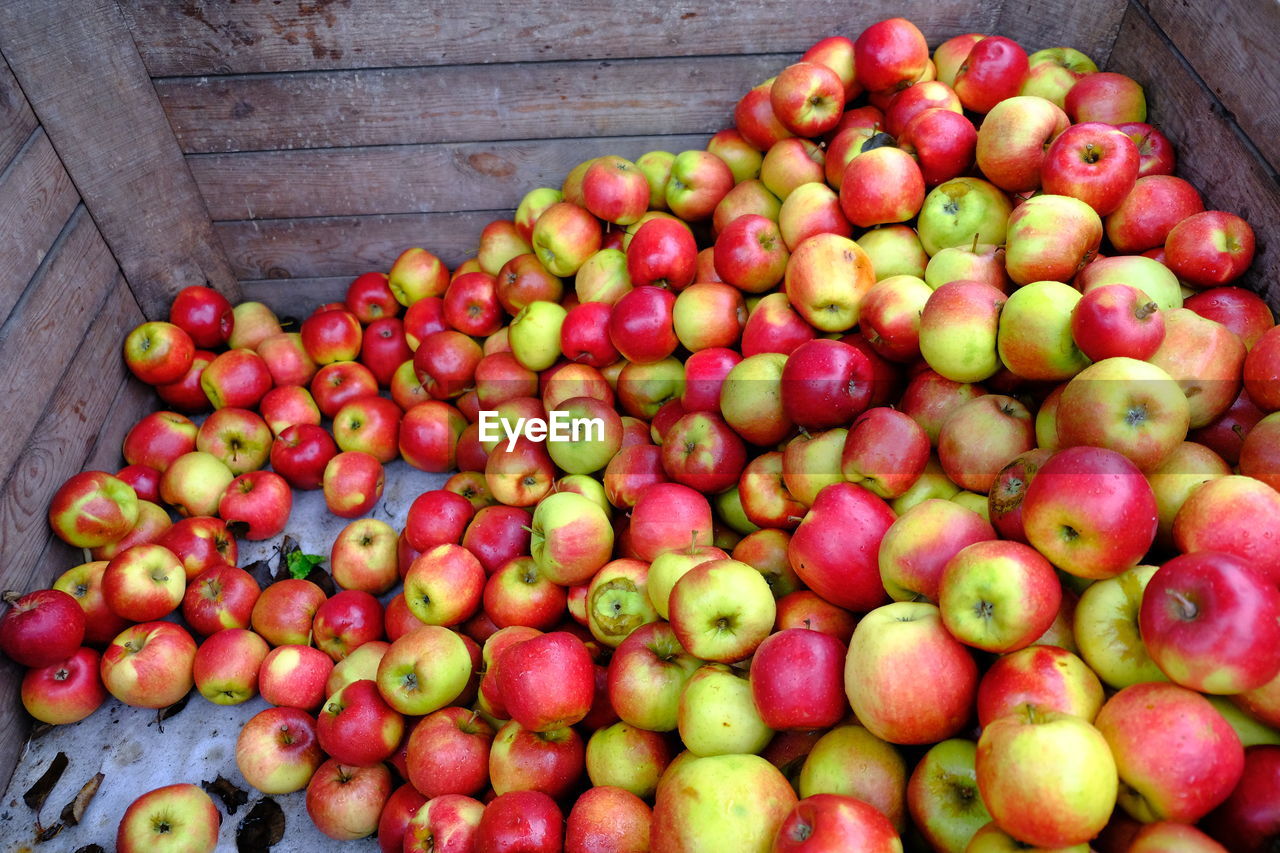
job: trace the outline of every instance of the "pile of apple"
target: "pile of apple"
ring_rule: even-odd
[[[1028,54],[1003,36],[959,35],[930,52],[919,29],[899,17],[823,42],[745,96],[705,150],[591,158],[483,230],[477,256],[450,273],[434,254],[415,247],[288,331],[263,304],[232,305],[206,287],[181,292],[168,322],[146,322],[127,337],[123,357],[169,408],[140,420],[124,442],[125,469],[73,476],[49,508],[53,531],[94,558],[17,602],[0,621],[0,649],[29,667],[21,698],[38,720],[73,723],[111,695],[134,706],[165,707],[195,688],[211,702],[238,703],[258,693],[274,706],[245,723],[235,754],[244,781],[270,795],[303,790],[315,825],[336,839],[377,835],[383,851],[901,851],[903,845],[952,853],[1026,849],[1166,851],[1274,851],[1280,825],[1280,334],[1263,299],[1232,284],[1251,264],[1255,236],[1240,216],[1210,209],[1174,168],[1173,146],[1146,118],[1142,87],[1065,47]],[[322,489],[329,511],[351,520],[330,552],[331,598],[302,571],[263,588],[237,564],[236,536],[269,540],[287,530],[294,489]],[[219,812],[199,789],[179,785],[143,796],[120,821],[120,850],[214,849]],[[400,530],[368,515],[399,464],[454,475],[414,501]]]

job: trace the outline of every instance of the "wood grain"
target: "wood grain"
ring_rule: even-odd
[[[0,170],[6,165],[26,142],[36,127],[37,123],[28,103],[6,62],[0,56]]]
[[[1179,150],[1178,174],[1192,182],[1203,193],[1208,207],[1232,211],[1249,220],[1257,235],[1257,253],[1254,264],[1241,282],[1262,294],[1275,309],[1280,306],[1280,182],[1221,104],[1176,54],[1171,51],[1144,11],[1135,5],[1127,10],[1108,68],[1132,76],[1147,88],[1151,121],[1168,134]]]
[[[1276,73],[1280,65],[1280,4],[1255,0],[1219,0],[1209,3],[1180,0],[1139,0],[1156,24],[1187,59],[1207,86],[1232,114],[1234,119],[1266,157],[1273,168],[1280,169],[1280,95]]]
[[[480,229],[495,218],[510,218],[509,210],[307,219],[223,222],[214,225],[239,279],[249,280],[354,276],[367,271],[387,271],[401,252],[410,247],[423,247],[437,254],[452,268],[477,252]]]
[[[280,316],[303,316],[319,305],[334,301],[344,301],[353,276],[336,276],[330,277],[254,280],[241,281],[241,286],[246,299],[263,302]]]
[[[1003,0],[995,33],[1014,39],[1030,52],[1044,48],[1063,46],[1072,47],[1089,55],[1100,67],[1104,66],[1109,56],[1125,10],[1125,0],[1077,0],[1068,6],[1060,0]]]
[[[483,3],[460,0],[437,0],[426,7],[418,0],[384,0],[374,3],[345,0],[250,0],[236,3],[160,0],[120,0],[137,45],[152,76],[252,73],[341,68],[400,67],[428,63],[444,65],[665,56],[802,52],[817,40],[835,34],[853,38],[870,23],[898,14],[911,18],[934,44],[960,32],[994,29],[1000,2],[869,0],[808,0],[801,8],[757,0],[714,3],[707,0],[659,0],[653,3],[620,5],[612,0],[499,0]]]
[[[536,63],[517,66],[461,66],[156,80],[156,90],[184,152],[191,153],[495,140],[712,132],[732,124],[732,107],[748,89],[777,73],[797,58],[795,54],[638,60]]]
[[[7,169],[0,172],[0,318],[7,317],[79,202],[79,197],[66,172],[43,131],[38,128]]]
[[[165,118],[143,64],[114,0],[86,0],[76,3],[47,3],[36,0],[0,0],[0,48],[119,263],[147,316],[164,317],[174,294],[184,286],[209,282],[232,297],[238,295],[238,285],[218,247],[204,206]]]
[[[569,139],[542,141],[393,146],[193,156],[188,161],[214,220],[257,219],[514,209],[527,191],[540,186],[559,187],[570,169],[585,160],[610,153],[633,159],[654,148],[674,152],[705,148],[709,134],[688,135]]]
[[[60,382],[69,363],[84,344],[84,336],[102,310],[120,270],[88,213],[82,207],[77,210],[50,252],[50,256],[0,329],[0,363],[7,367],[0,375],[0,399],[5,399],[5,433],[11,439],[0,443],[0,471],[15,477],[14,463],[23,455],[23,443],[49,408],[51,398],[60,391]],[[99,363],[88,362],[88,373],[77,380],[96,387],[104,376],[113,376],[122,365],[120,350],[123,333],[115,340],[110,359],[95,353]],[[0,518],[0,535],[7,537],[16,535]],[[101,426],[101,418],[93,422],[95,430]],[[0,568],[5,558],[0,555]]]

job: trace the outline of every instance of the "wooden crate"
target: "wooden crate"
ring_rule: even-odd
[[[126,374],[118,350],[125,333],[145,317],[163,318],[172,295],[183,286],[208,282],[233,297],[257,298],[288,314],[340,295],[354,274],[387,267],[402,248],[425,245],[453,265],[474,252],[482,224],[508,215],[527,189],[558,182],[570,166],[593,155],[701,147],[711,132],[729,125],[736,98],[827,34],[855,35],[874,20],[904,14],[935,43],[968,30],[1008,34],[1030,49],[1067,44],[1082,49],[1106,68],[1132,75],[1146,87],[1152,116],[1185,154],[1179,172],[1202,189],[1210,205],[1239,212],[1258,228],[1259,254],[1248,282],[1280,307],[1280,184],[1280,6],[1270,0],[1077,0],[809,0],[805,3],[685,0],[621,7],[608,0],[493,2],[372,0],[0,0],[0,365],[6,441],[0,442],[0,590],[45,586],[79,557],[51,537],[44,517],[50,496],[66,477],[85,468],[117,469],[122,433],[157,401]],[[16,670],[4,663],[0,685],[0,778],[9,778],[27,721],[15,697]]]

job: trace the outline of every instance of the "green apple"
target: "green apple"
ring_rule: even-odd
[[[1072,311],[1081,298],[1080,292],[1066,284],[1054,281],[1038,281],[1023,286],[1010,295],[1000,315],[997,345],[1000,359],[1011,372],[1022,378],[1039,381],[1065,381],[1084,369],[1090,362],[1075,343],[1071,330]]]
[[[1150,657],[1140,634],[1138,616],[1146,585],[1157,570],[1156,566],[1138,565],[1112,578],[1095,581],[1082,593],[1074,614],[1074,633],[1083,658],[1105,684],[1118,689],[1142,682],[1167,681],[1166,677]]]
[[[1081,77],[1099,71],[1095,62],[1081,51],[1066,47],[1040,49],[1028,56],[1029,73],[1017,94],[1024,96],[1038,96],[1050,101],[1060,108],[1064,108],[1066,94]]]
[[[600,506],[588,498],[573,492],[555,492],[539,501],[533,513],[530,552],[542,573],[553,582],[565,586],[585,583],[611,558],[614,540],[613,529],[608,516]]]
[[[679,579],[694,567],[710,560],[727,559],[729,555],[721,549],[708,545],[697,545],[691,541],[688,548],[665,551],[656,556],[650,565],[647,581],[647,593],[654,608],[663,619],[669,619],[669,602],[671,591]]]
[[[979,178],[959,177],[943,183],[931,190],[925,199],[919,215],[917,226],[920,242],[925,251],[932,256],[949,247],[971,246],[975,243],[998,245],[1005,243],[1007,224],[1013,208],[1006,194],[993,184]]]
[[[925,469],[908,490],[890,502],[891,507],[898,516],[902,516],[914,507],[930,499],[938,499],[949,500],[962,490],[947,477],[935,455],[931,455]]]
[[[1183,307],[1183,297],[1181,287],[1175,274],[1159,261],[1140,255],[1128,256],[1119,256],[1097,259],[1081,270],[1077,284],[1084,295],[1095,289],[1112,284],[1126,284],[1138,289],[1163,310],[1170,310]]]
[[[1007,298],[1001,291],[990,285],[974,281],[958,281],[944,285],[933,292],[922,311],[920,325],[920,353],[930,367],[945,378],[962,383],[979,382],[994,375],[1000,367],[997,346],[1000,314]]]
[[[845,481],[841,466],[841,461],[848,430],[843,428],[835,428],[812,434],[802,433],[789,441],[783,451],[782,478],[787,489],[795,499],[806,506],[811,506],[821,490],[829,484]]]
[[[906,225],[897,224],[873,228],[862,235],[856,241],[870,257],[877,281],[897,275],[909,275],[922,279],[929,259],[917,231]]]
[[[663,150],[654,150],[644,153],[634,162],[648,182],[650,193],[650,199],[649,208],[653,210],[667,210],[665,195],[666,187],[676,155],[671,152]]]
[[[976,771],[976,744],[970,740],[950,739],[934,745],[917,764],[910,777],[907,788],[907,805],[914,824],[934,850],[944,853],[964,853],[973,835],[991,820],[977,788]]]
[[[470,652],[459,634],[442,626],[424,625],[400,637],[386,650],[378,664],[376,678],[379,692],[389,705],[400,713],[416,716],[429,714],[452,703],[466,687],[472,675],[473,666]]]
[[[580,302],[604,302],[611,305],[633,288],[626,264],[626,255],[622,250],[614,248],[602,248],[584,261],[575,274],[575,292]]]
[[[1280,746],[1280,729],[1274,728],[1252,717],[1226,696],[1206,695],[1205,697],[1221,715],[1235,732],[1245,748],[1257,745],[1265,745]]]
[[[964,280],[982,281],[1007,292],[1012,286],[1004,267],[1004,246],[975,242],[967,245],[944,248],[930,258],[923,277],[928,286],[935,290],[942,285],[953,281]]]
[[[746,441],[761,446],[776,444],[790,432],[793,426],[783,407],[781,397],[781,375],[788,356],[781,353],[760,353],[746,358],[733,367],[725,377],[720,396],[721,412],[726,422]]]
[[[1025,647],[1036,641],[1052,624],[1061,602],[1062,588],[1051,564],[1032,547],[1015,541],[992,540],[967,545],[947,563],[941,576],[939,606],[943,623],[951,634],[966,644],[991,652],[1008,653]]]
[[[588,626],[594,638],[602,644],[611,648],[616,647],[641,625],[657,621],[659,617],[648,596],[647,581],[649,565],[639,560],[623,558],[608,562],[592,577],[587,595]]]
[[[744,536],[761,529],[748,518],[743,509],[739,487],[736,485],[731,488],[712,497],[711,502],[717,518],[737,534]]]
[[[682,575],[672,588],[669,599],[669,620],[678,640],[689,653],[704,660],[731,663],[746,659],[771,631],[776,617],[776,602],[766,580],[754,567],[733,559],[722,559],[701,563]]]
[[[548,454],[554,463],[568,474],[586,474],[602,470],[621,448],[624,430],[621,418],[614,406],[595,397],[579,396],[564,401],[548,414],[550,432],[547,437],[546,446]],[[557,434],[557,422],[561,426]]]
[[[560,330],[567,312],[560,304],[548,301],[538,300],[525,305],[512,320],[509,327],[509,342],[513,356],[528,370],[541,371],[551,367],[561,355]]]
[[[655,792],[659,779],[671,760],[671,748],[663,734],[642,729],[621,721],[594,731],[587,743],[585,757],[586,770],[593,786],[610,786],[622,788],[642,798],[651,798]]]
[[[1073,197],[1049,194],[1034,196],[1023,203],[1008,217],[1005,262],[1009,277],[1020,286],[1042,280],[1068,281],[1094,259],[1100,245],[1103,229],[1101,218],[1087,203]]]
[[[773,732],[764,722],[755,706],[748,679],[726,665],[713,663],[702,666],[688,680],[680,697],[678,727],[681,740],[690,751],[699,756],[758,753],[772,740]]]

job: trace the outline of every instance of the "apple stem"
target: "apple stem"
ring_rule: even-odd
[[[1160,310],[1158,304],[1153,301],[1149,301],[1138,308],[1134,314],[1137,319],[1142,320],[1156,313]]]
[[[975,232],[971,246],[971,253],[976,255],[976,250],[979,243],[980,232]]]
[[[15,590],[7,590],[0,594],[0,599],[6,604],[11,605],[15,604],[22,596],[22,594]]]
[[[1198,608],[1195,603],[1179,592],[1175,590],[1168,590],[1167,593],[1173,600],[1178,609],[1178,616],[1185,621],[1189,621],[1195,619],[1198,615]]]

